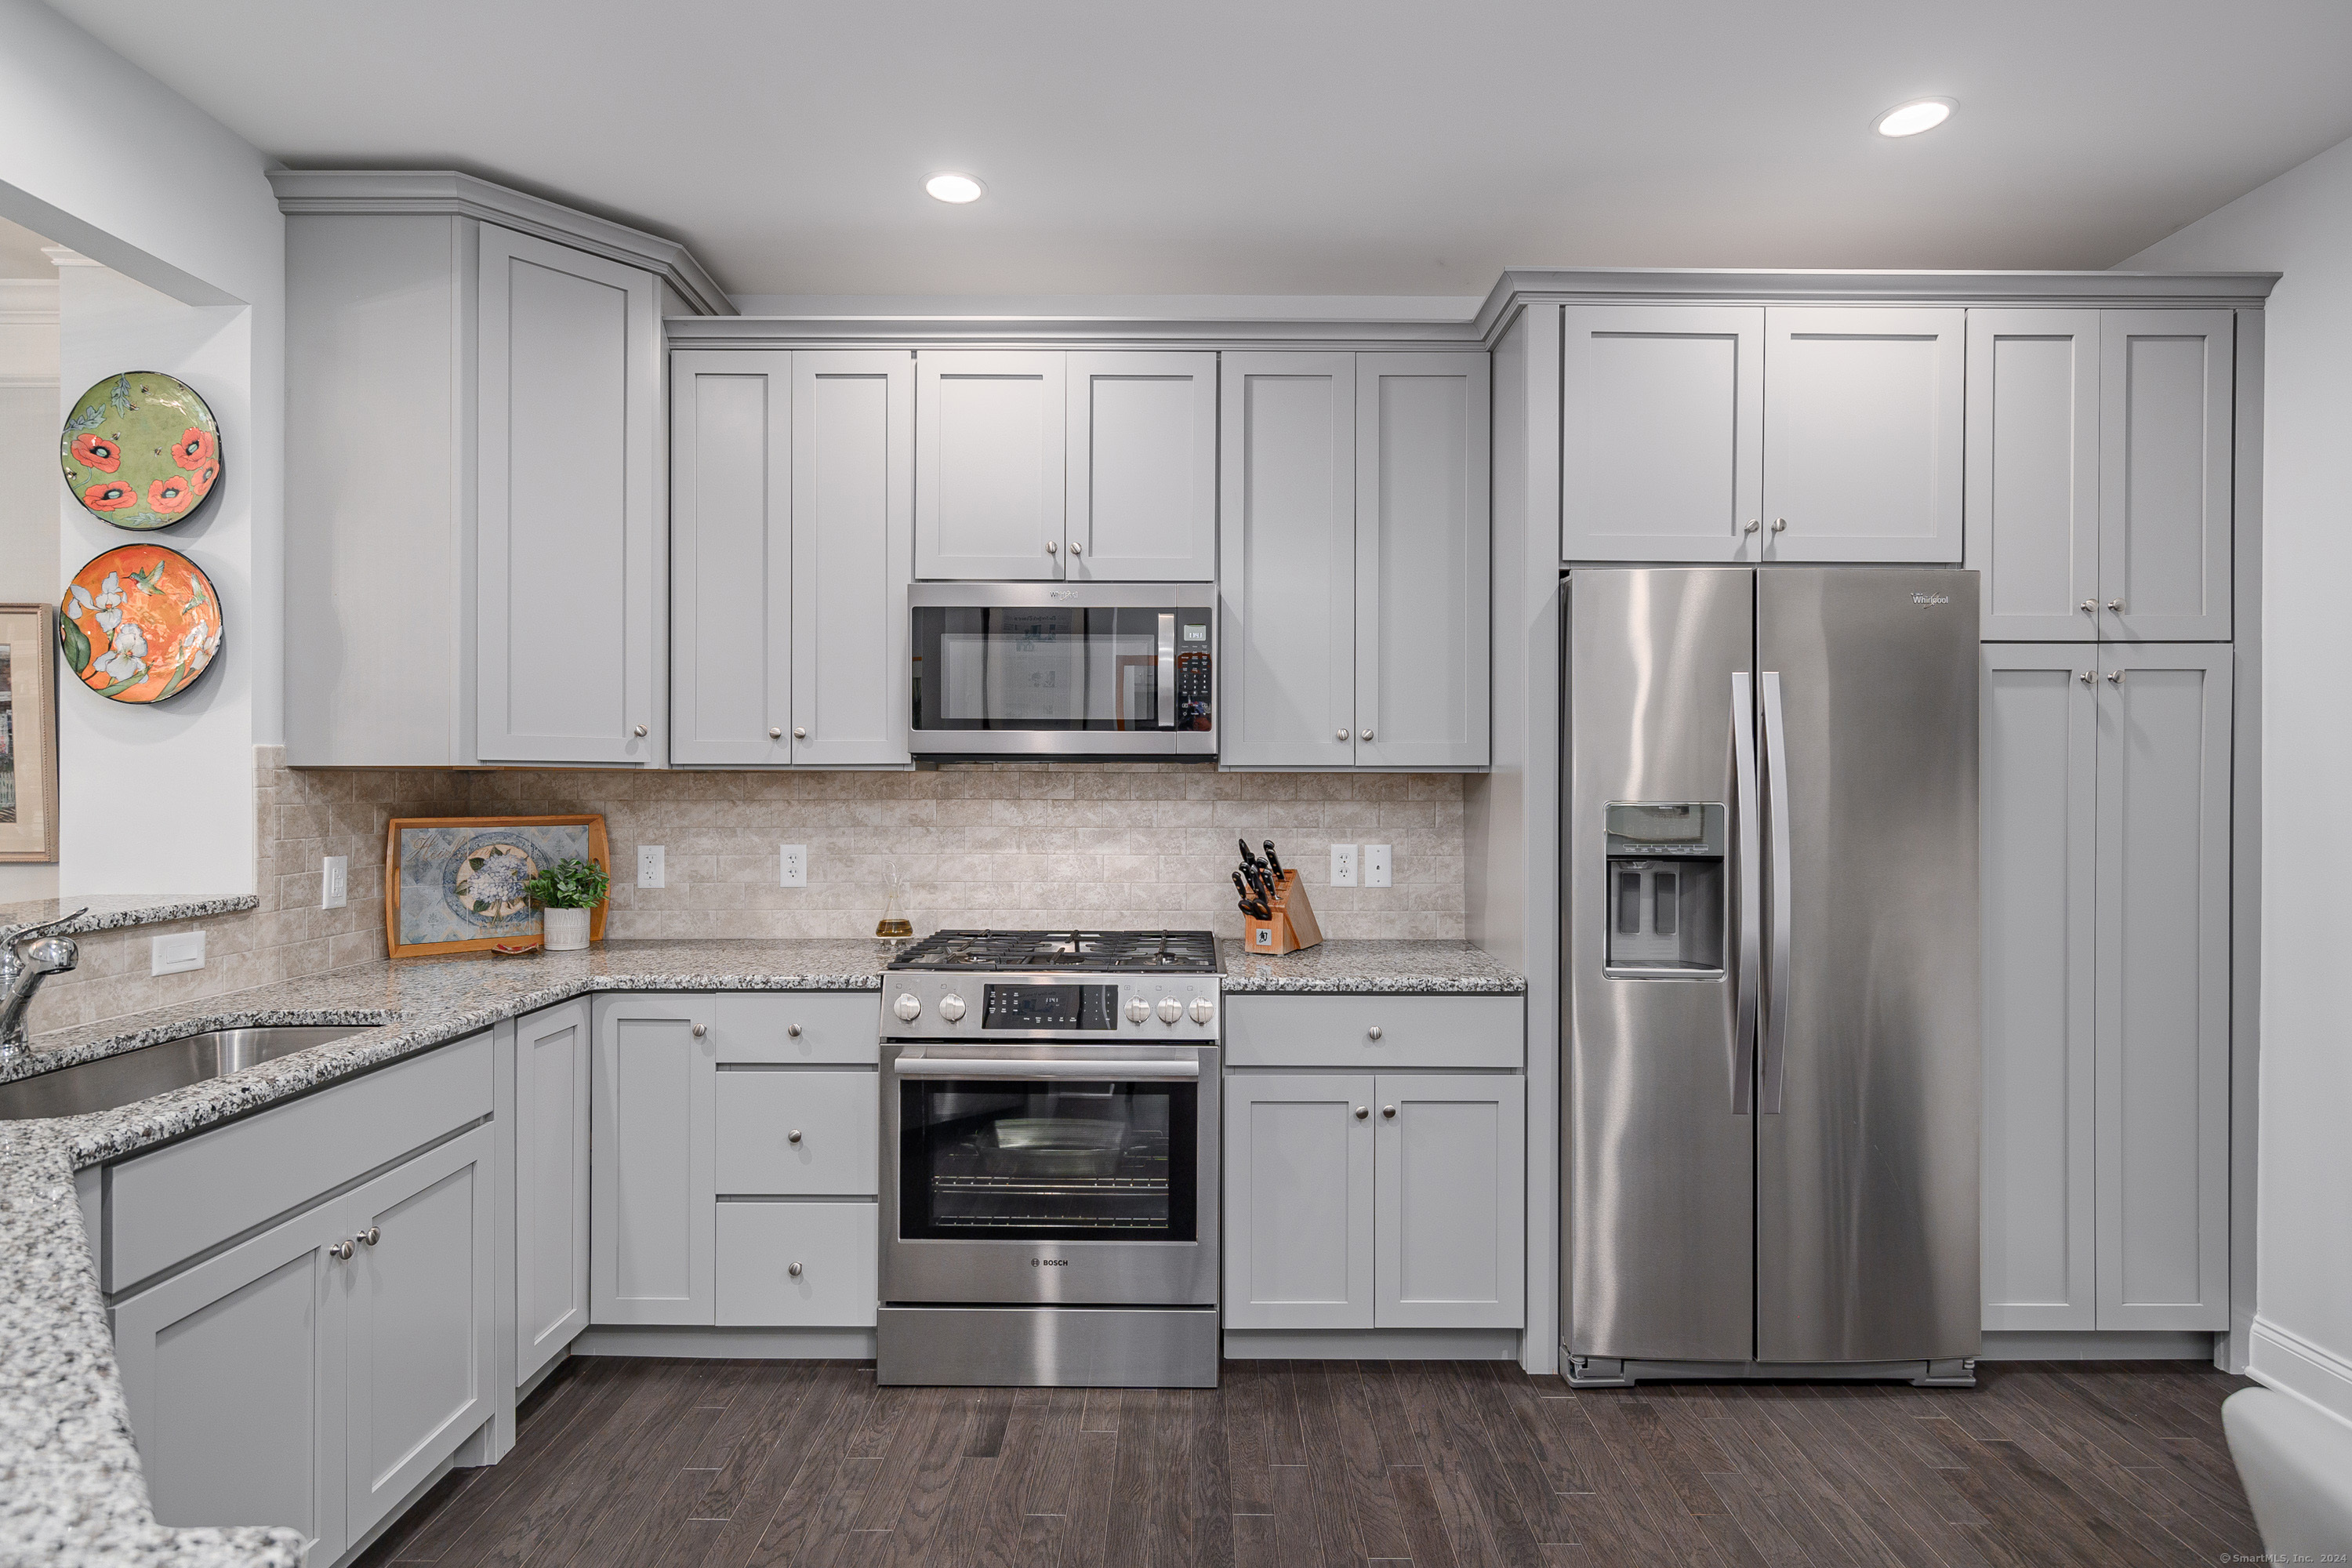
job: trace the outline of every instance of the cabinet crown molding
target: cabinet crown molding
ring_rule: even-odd
[[[268,173],[282,214],[333,214],[450,215],[492,223],[651,271],[667,282],[701,315],[732,316],[735,308],[716,280],[686,245],[456,171],[300,170],[280,169]]]

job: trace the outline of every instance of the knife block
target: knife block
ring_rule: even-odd
[[[1281,954],[1320,944],[1323,940],[1298,872],[1294,869],[1282,872],[1272,905],[1272,919],[1265,921],[1244,915],[1244,946],[1251,953]]]

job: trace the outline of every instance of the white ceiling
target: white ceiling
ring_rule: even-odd
[[[2352,6],[2336,0],[1984,0],[1934,5],[1909,0],[1488,0],[1444,5],[1380,0],[684,0],[658,7],[611,0],[403,0],[394,5],[253,0],[50,0],[58,9],[289,165],[454,166],[682,237],[737,295],[1284,294],[1478,295],[1504,265],[2105,267],[2351,133]],[[1959,100],[1947,127],[1903,142],[1872,133],[1877,110],[1929,93]],[[980,174],[990,195],[961,209],[925,197],[920,178],[941,168]]]

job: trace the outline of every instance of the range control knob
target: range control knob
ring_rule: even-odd
[[[1172,1026],[1180,1020],[1183,1013],[1183,1004],[1175,997],[1164,997],[1158,1005],[1158,1014],[1162,1022]]]
[[[1208,1025],[1214,1016],[1214,1005],[1206,997],[1198,997],[1192,1002],[1188,1010],[1191,1019],[1197,1025]]]
[[[941,999],[939,1005],[940,1015],[951,1024],[958,1021],[966,1014],[966,1005],[959,995],[950,994]]]
[[[1151,1012],[1151,1005],[1140,996],[1135,996],[1127,1003],[1125,1010],[1127,1017],[1134,1024],[1140,1025],[1148,1019]]]
[[[913,994],[901,993],[893,1005],[893,1012],[898,1018],[905,1022],[911,1022],[919,1016],[922,1010],[920,1001]]]

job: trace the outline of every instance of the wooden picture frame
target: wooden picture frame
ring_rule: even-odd
[[[511,816],[394,818],[388,823],[384,880],[385,928],[388,955],[396,959],[475,952],[529,939],[544,929],[536,910],[528,922],[510,916],[501,928],[478,936],[433,940],[476,919],[446,903],[428,912],[411,909],[410,933],[428,940],[403,940],[404,881],[417,883],[422,879],[414,868],[404,877],[404,833],[433,836],[414,846],[421,866],[444,861],[454,863],[465,847],[478,845],[501,829],[585,828],[586,855],[570,858],[587,858],[610,874],[612,870],[604,819],[600,814],[515,816]],[[603,940],[609,899],[591,910],[591,942]]]
[[[48,604],[0,604],[0,862],[54,863],[58,859],[60,792],[57,726],[57,647],[56,607]]]

